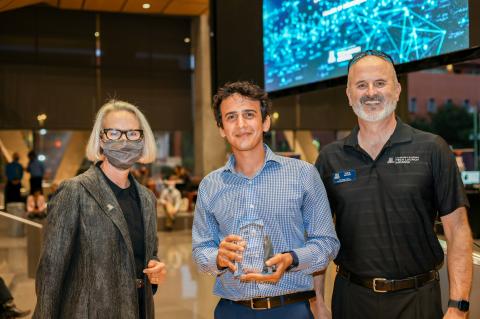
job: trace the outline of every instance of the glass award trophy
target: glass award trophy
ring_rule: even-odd
[[[242,255],[243,257],[241,262],[236,262],[236,270],[234,274],[235,277],[239,277],[243,274],[252,273],[257,273],[270,274],[275,271],[274,267],[267,267],[264,262],[273,256],[273,248],[272,243],[268,235],[265,234],[264,224],[262,219],[252,219],[250,220],[244,220],[240,222],[239,227],[238,235],[242,237],[246,244],[245,248]]]

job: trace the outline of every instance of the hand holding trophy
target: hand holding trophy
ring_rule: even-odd
[[[234,276],[243,281],[251,281],[275,283],[279,281],[285,270],[292,262],[292,258],[290,254],[273,254],[273,246],[269,236],[265,232],[264,224],[262,219],[252,219],[240,221],[238,233],[245,243],[242,258],[235,263],[235,269]]]
[[[225,237],[220,243],[216,260],[218,270],[221,270],[229,268],[232,272],[236,272],[236,267],[235,263],[242,260],[242,252],[245,246],[245,243],[241,237],[237,235],[232,234]]]
[[[253,273],[263,273],[270,274],[274,271],[274,267],[266,266],[265,262],[271,257],[273,256],[273,247],[270,238],[264,232],[264,225],[262,219],[253,219],[249,220],[245,220],[241,221],[238,233],[245,243],[245,248],[242,255],[242,260],[236,262],[236,269],[234,273],[234,277],[239,277],[244,274]]]

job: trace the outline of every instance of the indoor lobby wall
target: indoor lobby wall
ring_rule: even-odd
[[[36,6],[0,13],[0,114],[0,129],[39,128],[36,115],[44,113],[49,117],[43,125],[49,129],[90,129],[97,109],[108,99],[115,98],[129,101],[140,106],[155,130],[193,130],[192,107],[192,71],[190,44],[184,41],[191,36],[191,18],[100,13],[61,10],[40,6]]]

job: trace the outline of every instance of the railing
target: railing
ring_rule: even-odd
[[[16,215],[11,214],[1,211],[0,212],[0,216],[1,216],[17,221],[40,229],[44,227],[43,226],[42,224],[31,221],[31,220],[16,216]]]

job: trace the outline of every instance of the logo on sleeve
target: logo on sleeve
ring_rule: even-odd
[[[338,184],[342,183],[355,181],[357,177],[356,172],[355,170],[348,170],[344,171],[341,171],[334,173],[333,178],[333,182],[334,184]]]
[[[420,160],[419,156],[398,156],[396,157],[389,157],[387,163],[388,164],[409,164],[413,162],[417,162]]]

